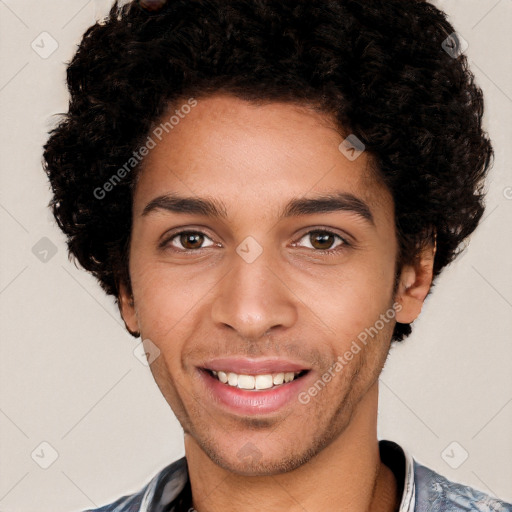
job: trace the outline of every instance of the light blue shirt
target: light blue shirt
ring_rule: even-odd
[[[420,464],[396,443],[382,439],[379,443],[381,459],[394,472],[401,494],[399,512],[512,512],[512,504],[501,501],[471,487],[450,481],[434,471]],[[150,482],[137,493],[123,497],[112,503],[90,512],[193,512],[190,496],[190,486],[185,457],[167,466],[152,478]]]

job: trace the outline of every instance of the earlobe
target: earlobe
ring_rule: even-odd
[[[134,336],[140,336],[140,332],[133,296],[132,294],[128,292],[126,285],[120,283],[119,288],[118,305],[120,312],[122,318],[128,331]]]
[[[428,294],[431,288],[433,277],[433,266],[436,248],[435,243],[422,249],[415,263],[403,266],[401,273],[395,300],[401,305],[401,309],[397,311],[396,318],[397,322],[402,323],[412,323],[420,314],[424,301]]]

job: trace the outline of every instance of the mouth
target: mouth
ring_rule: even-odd
[[[291,407],[298,404],[298,395],[302,389],[307,387],[314,373],[303,365],[288,361],[271,359],[263,360],[254,360],[242,358],[226,358],[209,362],[198,368],[203,386],[205,403],[212,407],[218,407],[235,415],[248,416],[276,413],[285,407]]]
[[[219,371],[205,369],[211,376],[222,383],[235,388],[246,390],[251,390],[258,391],[278,388],[304,376],[309,370],[272,373],[249,375],[251,374],[238,374],[229,370]]]

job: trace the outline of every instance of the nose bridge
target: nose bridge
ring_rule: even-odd
[[[219,288],[212,307],[212,313],[213,321],[218,325],[224,324],[234,328],[242,337],[257,339],[273,328],[290,326],[296,321],[296,312],[292,294],[282,281],[276,263],[278,257],[269,249],[264,249],[254,240],[249,237],[237,247],[230,260],[230,271],[219,284]]]

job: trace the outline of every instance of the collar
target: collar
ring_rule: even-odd
[[[414,461],[411,455],[399,445],[392,441],[382,439],[379,443],[380,456],[383,463],[391,469],[394,474],[397,481],[398,488],[398,492],[401,496],[400,505],[396,512],[414,512],[415,508],[415,484]]]

